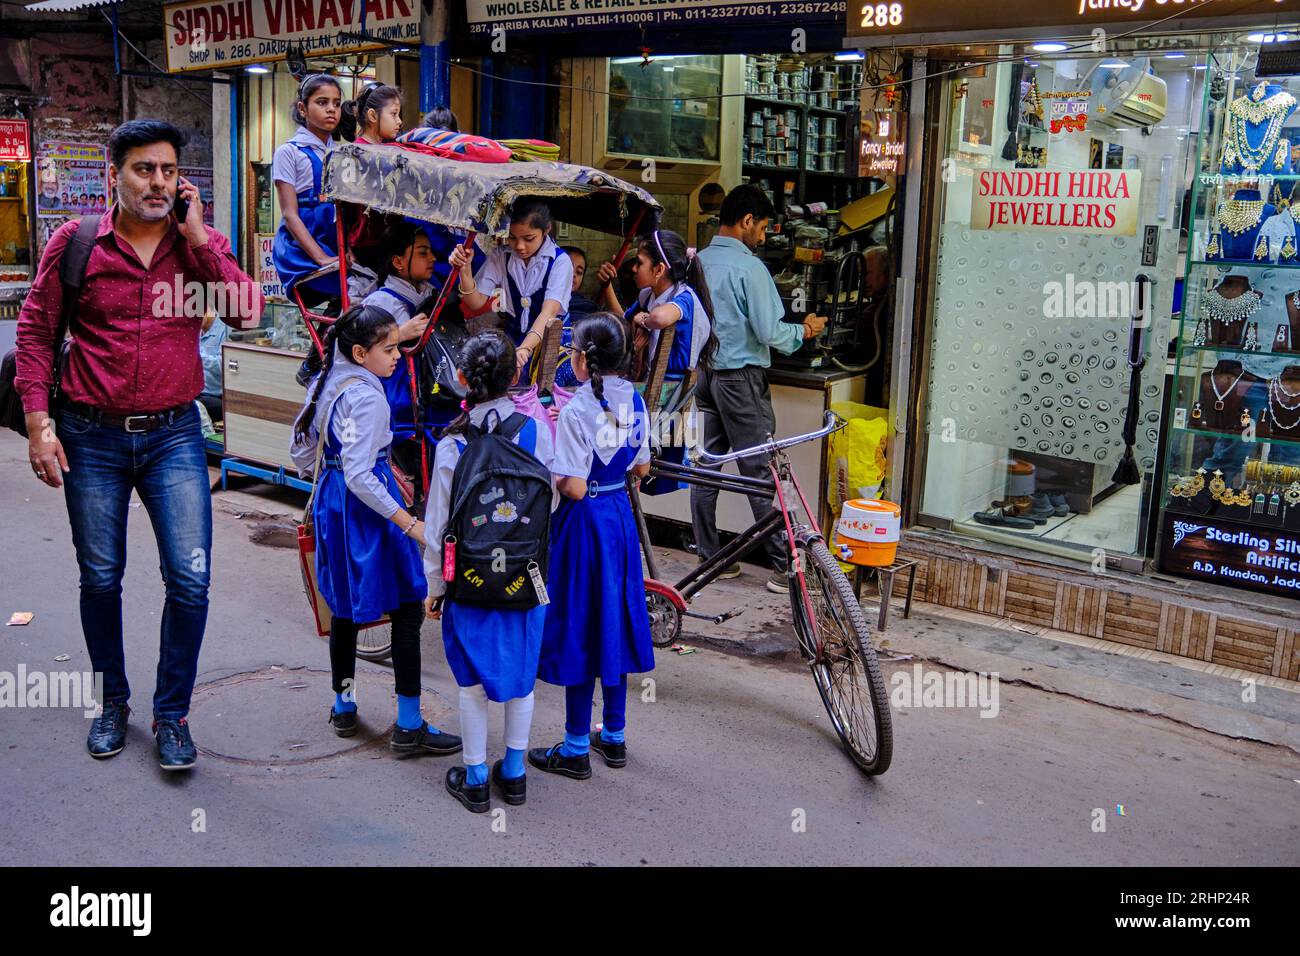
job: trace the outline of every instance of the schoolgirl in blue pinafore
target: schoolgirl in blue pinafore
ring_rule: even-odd
[[[540,769],[584,779],[589,776],[588,749],[613,743],[622,749],[626,715],[627,674],[652,671],[654,662],[645,597],[639,538],[625,483],[628,472],[650,461],[645,402],[626,379],[610,376],[602,380],[607,412],[587,381],[558,415],[554,470],[557,477],[585,478],[588,492],[581,500],[562,496],[552,519],[548,613],[538,674],[543,681],[566,687],[565,742],[547,750],[530,750],[529,760]],[[589,731],[595,682],[602,684],[604,727],[600,735]],[[618,417],[618,428],[611,423],[610,413]]]
[[[309,389],[309,399],[295,426],[291,454],[301,473],[316,479],[311,510],[315,533],[315,569],[320,593],[331,612],[330,655],[335,701],[329,717],[340,737],[356,733],[355,663],[358,628],[387,616],[391,619],[393,665],[399,712],[390,745],[400,755],[419,753],[452,754],[460,749],[460,740],[426,723],[420,713],[421,678],[419,637],[427,588],[418,542],[423,526],[401,506],[401,493],[389,463],[389,409],[378,374],[350,357],[356,347],[364,350],[367,364],[376,356],[380,365],[397,338],[391,317],[377,309],[357,305],[339,318],[326,341],[331,357]],[[315,472],[318,453],[321,470]]]
[[[273,177],[275,181],[293,184],[297,197],[298,215],[314,240],[328,256],[337,256],[337,229],[333,204],[321,200],[324,157],[332,145],[328,138],[323,141],[304,126],[292,138],[277,149],[273,163]],[[282,220],[273,244],[273,261],[287,296],[292,297],[294,287],[304,277],[322,267],[304,251]],[[338,293],[338,280],[337,276],[322,278],[312,289],[323,294]],[[310,181],[305,180],[303,159],[310,167]]]

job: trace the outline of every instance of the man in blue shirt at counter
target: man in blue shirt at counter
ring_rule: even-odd
[[[776,210],[760,188],[746,183],[733,189],[726,197],[719,212],[720,226],[709,246],[699,252],[714,309],[713,326],[719,345],[711,370],[702,371],[695,395],[704,449],[714,455],[763,443],[777,430],[766,369],[771,365],[771,347],[789,355],[824,329],[826,318],[809,314],[801,325],[784,322],[785,308],[766,265],[751,252],[764,242],[767,227]],[[705,560],[722,548],[716,524],[717,490],[691,486],[692,521],[700,559]],[[784,593],[788,590],[786,546],[775,532],[764,544],[774,569],[766,585],[771,592]],[[763,479],[770,478],[765,459],[753,457],[736,462],[741,474]],[[748,496],[755,521],[772,511],[771,498]],[[722,577],[736,577],[741,572],[738,564],[727,569]]]

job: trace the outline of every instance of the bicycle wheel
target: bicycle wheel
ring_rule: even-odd
[[[681,614],[678,608],[662,594],[647,590],[646,595],[647,609],[650,621],[650,633],[653,646],[660,648],[669,647],[679,639],[681,631]]]
[[[812,610],[811,619],[795,580],[792,584],[791,597],[795,628],[821,697],[835,729],[853,762],[868,775],[884,774],[892,760],[892,723],[884,679],[870,636],[868,624],[850,584],[820,537],[800,538],[799,551]]]
[[[392,624],[386,624],[381,626],[366,628],[359,631],[357,637],[357,656],[365,660],[373,662],[383,662],[391,656],[392,644]]]

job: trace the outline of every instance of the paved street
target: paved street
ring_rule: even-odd
[[[629,704],[629,767],[614,772],[597,762],[593,779],[583,783],[531,773],[529,803],[500,814],[471,816],[443,792],[441,777],[454,758],[391,759],[385,737],[395,709],[388,670],[360,663],[363,735],[340,742],[325,724],[329,702],[326,645],[309,628],[293,550],[248,511],[290,515],[302,496],[253,489],[216,495],[213,602],[191,723],[204,755],[191,775],[165,776],[157,767],[148,727],[162,593],[152,535],[143,508],[132,509],[126,592],[127,655],[135,708],[125,753],[97,764],[83,752],[87,723],[79,709],[0,709],[0,841],[8,864],[785,864],[1226,864],[1296,864],[1300,859],[1300,753],[1017,683],[1001,685],[998,717],[982,719],[974,708],[895,710],[896,748],[893,768],[881,778],[865,780],[841,753],[807,672],[795,664],[719,652],[712,645],[687,656],[660,653],[650,702],[634,693]],[[32,625],[0,629],[0,671],[86,669],[88,663],[77,618],[77,574],[61,495],[32,479],[21,439],[0,433],[0,530],[6,551],[0,583],[0,612],[34,611]],[[435,623],[425,623],[426,715],[455,729],[454,692]],[[539,683],[534,744],[552,743],[562,732],[562,694]],[[778,635],[779,604],[764,597],[730,626]],[[500,755],[500,708],[493,714],[492,757]],[[1093,832],[1094,807],[1106,810],[1106,833]],[[687,641],[705,636],[703,621],[689,621]],[[953,620],[930,630],[960,632],[970,626]]]

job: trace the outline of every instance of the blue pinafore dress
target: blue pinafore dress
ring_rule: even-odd
[[[337,236],[334,204],[321,200],[323,162],[315,151],[299,143],[293,143],[310,161],[313,173],[313,186],[311,192],[297,193],[299,216],[317,244],[331,256],[337,255]],[[293,297],[293,288],[301,278],[321,268],[302,250],[282,220],[273,244],[273,262],[283,285],[286,297]],[[337,276],[321,278],[318,285],[308,285],[315,291],[324,294],[339,294],[339,280]]]
[[[514,322],[507,322],[505,331],[516,347],[520,345],[544,303],[551,273],[555,263],[561,255],[568,256],[563,250],[559,250],[547,266],[538,289],[530,294],[527,306],[515,280],[508,270],[504,270],[514,316]],[[520,375],[519,382],[527,382],[531,380],[534,367],[530,357],[529,363],[525,365]],[[563,324],[567,324],[568,312],[558,315],[559,321]],[[561,344],[571,344],[563,339]]]
[[[532,692],[536,680],[547,611],[545,604],[529,610],[495,609],[461,604],[448,600],[443,603],[442,634],[448,663],[459,687],[470,687],[481,684],[489,700],[499,702],[525,697]],[[536,454],[537,422],[530,419],[519,432],[517,444],[531,454]],[[463,452],[464,442],[457,440],[457,447]]]
[[[381,379],[391,412],[390,428],[393,432],[395,444],[416,438],[415,412],[410,378],[412,358],[403,356],[392,374],[386,378]],[[408,307],[410,316],[415,316],[418,305],[390,287],[382,286],[374,291],[387,294],[404,303]]]
[[[374,621],[406,602],[422,602],[428,591],[418,544],[348,491],[341,465],[339,443],[331,428],[324,450],[321,473],[313,510],[317,544],[316,563],[320,592],[334,615],[360,624]],[[385,454],[380,455],[372,470],[397,502],[403,500]]]
[[[552,602],[548,605],[538,677],[549,683],[568,687],[595,678],[603,685],[617,685],[625,674],[649,672],[655,666],[646,605],[639,539],[624,481],[638,454],[638,445],[631,439],[604,465],[596,455],[587,479],[590,493],[580,501],[564,497],[553,515],[548,588]],[[636,395],[637,414],[645,416],[644,401]]]

